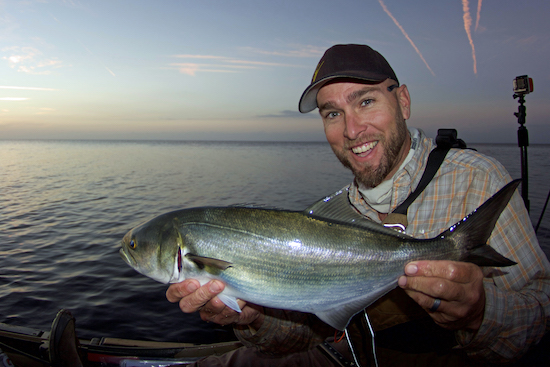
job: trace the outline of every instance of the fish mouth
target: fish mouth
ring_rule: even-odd
[[[130,254],[127,253],[127,251],[125,251],[125,248],[121,248],[119,251],[119,253],[122,259],[129,265],[133,267],[136,265],[136,261],[132,258]]]
[[[364,155],[372,150],[378,143],[378,141],[372,141],[370,142],[366,142],[356,146],[352,147],[351,150],[354,154],[359,155]]]

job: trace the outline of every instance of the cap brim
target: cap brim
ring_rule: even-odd
[[[371,78],[361,77],[351,74],[340,74],[338,75],[328,76],[323,78],[312,84],[304,91],[300,99],[299,104],[299,111],[302,113],[307,113],[312,111],[319,106],[317,106],[317,93],[324,85],[333,80],[342,78],[345,79],[354,79],[366,82],[376,83],[380,83],[384,81],[389,78],[386,75],[381,78]]]

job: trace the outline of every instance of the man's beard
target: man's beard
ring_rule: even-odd
[[[381,135],[370,140],[379,140],[378,143],[385,148],[379,166],[374,168],[369,164],[365,163],[362,167],[353,166],[345,154],[353,154],[350,150],[345,147],[342,151],[337,151],[333,150],[335,154],[342,164],[353,172],[356,182],[367,188],[374,188],[384,181],[389,174],[395,167],[398,163],[400,150],[405,143],[408,132],[405,122],[400,113],[397,117],[395,131],[391,133],[387,140],[385,136]]]

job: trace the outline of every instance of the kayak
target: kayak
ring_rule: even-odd
[[[89,340],[78,339],[76,345],[77,351],[83,366],[122,367],[143,367],[184,366],[206,356],[223,354],[242,346],[241,342],[235,341],[207,344],[160,342],[103,337]],[[53,321],[51,330],[42,330],[0,323],[0,366],[33,367],[51,366],[56,364],[52,359],[52,349],[56,347],[53,340],[55,332],[64,332],[59,329],[59,318],[66,314],[62,309]]]

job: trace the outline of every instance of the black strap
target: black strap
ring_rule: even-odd
[[[446,156],[446,155],[450,148],[443,148],[437,147],[430,153],[425,170],[421,179],[418,185],[414,191],[408,196],[406,200],[397,207],[393,212],[394,213],[402,214],[406,215],[408,208],[421,193],[433,178],[441,165]]]
[[[466,143],[462,140],[457,138],[457,133],[456,129],[439,129],[436,141],[437,146],[429,155],[425,170],[417,187],[402,204],[401,204],[392,212],[394,213],[406,215],[408,208],[421,193],[433,178],[444,160],[450,148],[466,148]]]

